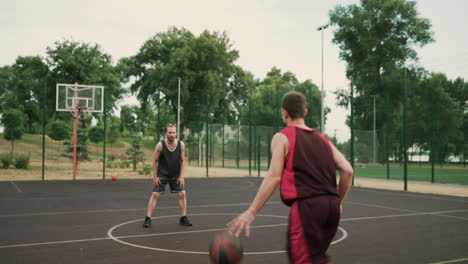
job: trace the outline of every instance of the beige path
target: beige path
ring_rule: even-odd
[[[468,186],[444,184],[434,184],[423,182],[408,182],[408,192],[427,193],[468,197]],[[404,189],[404,183],[401,181],[379,179],[359,178],[355,178],[355,186],[378,189],[396,190],[400,191]],[[246,170],[215,168],[209,168],[208,173],[209,177],[236,177],[249,176],[249,171]],[[187,167],[187,174],[191,177],[206,177],[206,168],[194,167]],[[252,170],[251,174],[256,178],[258,174],[257,171]],[[261,172],[259,177],[264,177],[267,172]]]

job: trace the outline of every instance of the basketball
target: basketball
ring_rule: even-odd
[[[111,175],[111,179],[112,181],[116,181],[117,179],[117,175],[113,174],[115,175]]]
[[[228,232],[224,232],[216,235],[210,245],[209,250],[209,256],[212,264],[239,264],[243,256],[243,249],[239,238],[234,236]]]

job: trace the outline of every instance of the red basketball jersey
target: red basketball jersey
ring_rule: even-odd
[[[287,136],[289,143],[288,153],[286,157],[281,182],[280,191],[283,202],[290,206],[296,199],[309,198],[322,195],[335,195],[339,197],[337,188],[336,177],[336,168],[330,143],[328,139],[317,131],[313,129],[305,129],[294,126],[288,126],[279,132]]]

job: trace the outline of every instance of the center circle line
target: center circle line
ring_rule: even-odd
[[[144,249],[175,253],[196,254],[201,254],[205,255],[208,254],[208,251],[204,252],[198,251],[191,251],[173,250],[153,247],[149,247],[127,242],[122,240],[124,238],[145,237],[154,236],[170,235],[183,234],[198,233],[207,232],[224,231],[229,229],[225,228],[203,230],[185,231],[179,232],[175,232],[152,234],[139,235],[117,236],[117,237],[113,235],[114,230],[120,227],[134,222],[141,221],[141,219],[138,219],[125,222],[114,226],[109,229],[107,233],[108,237],[116,242],[130,246]],[[211,213],[207,214],[191,214],[191,216],[237,216],[240,214],[218,213]],[[285,253],[285,250],[278,251],[249,252],[244,252],[244,255],[273,254],[276,253]],[[338,227],[344,235],[337,240],[332,242],[332,245],[340,242],[347,238],[348,234],[342,227]],[[288,224],[275,224],[273,225],[269,225],[253,226],[250,228],[261,228],[268,227],[285,226]],[[260,214],[256,216],[265,217],[270,217],[287,219],[287,216],[269,215],[264,215]],[[165,216],[154,217],[151,219],[158,219],[174,217],[178,217],[180,215],[167,215]]]

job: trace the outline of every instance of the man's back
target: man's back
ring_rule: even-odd
[[[289,205],[296,199],[309,198],[324,195],[333,195],[338,196],[336,177],[336,168],[331,147],[329,144],[328,139],[315,130],[301,128],[294,126],[289,126],[279,132],[288,137],[288,153],[285,159],[285,165],[281,182],[281,196],[284,202]]]

